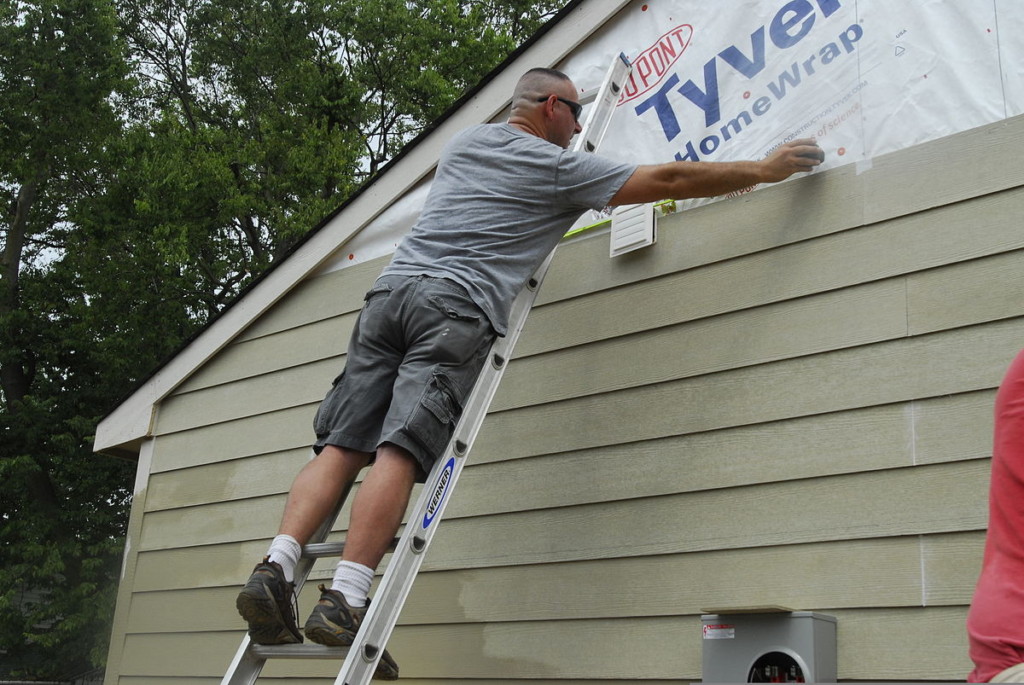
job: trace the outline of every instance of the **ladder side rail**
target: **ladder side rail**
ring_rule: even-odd
[[[511,351],[520,334],[537,292],[536,286],[520,292],[513,307],[508,334],[493,343],[488,359],[466,403],[466,408],[444,453],[435,463],[411,513],[402,536],[378,587],[376,594],[336,681],[336,685],[369,684],[381,654],[394,628],[430,544],[437,529],[476,437],[507,365]],[[545,261],[538,273],[550,264],[552,253]]]
[[[398,546],[378,587],[377,592],[334,685],[368,685],[385,646],[394,628],[436,530],[482,423],[555,254],[554,248],[534,273],[513,303],[508,334],[492,343],[489,359],[476,382],[448,447],[434,465],[409,519]],[[588,117],[586,127],[577,139],[574,150],[596,150],[606,132],[610,114],[604,115],[605,108],[613,111],[620,89],[633,67],[621,53],[610,68],[598,96],[596,109]],[[598,131],[590,130],[595,121]]]
[[[251,650],[251,637],[246,634],[227,669],[225,675],[221,681],[221,685],[253,685],[261,672],[265,660],[254,655]]]
[[[622,91],[625,82],[632,70],[632,65],[624,53],[620,53],[609,68],[608,73],[597,94],[594,106],[589,113],[584,128],[575,144],[574,149],[593,152],[598,148],[606,133]]]

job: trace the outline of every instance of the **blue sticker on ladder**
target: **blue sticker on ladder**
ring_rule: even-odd
[[[423,529],[427,529],[431,525],[447,494],[452,481],[454,472],[455,459],[453,456],[444,466],[442,471],[439,477],[422,522]]]

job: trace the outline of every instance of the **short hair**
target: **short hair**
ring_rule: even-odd
[[[537,99],[546,95],[550,94],[553,85],[572,81],[565,73],[551,68],[536,67],[529,70],[520,78],[514,91],[512,99],[512,109],[528,104],[535,104]]]

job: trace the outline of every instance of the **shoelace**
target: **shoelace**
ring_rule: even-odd
[[[299,610],[297,596],[297,590],[294,581],[289,582],[292,592],[291,602],[292,606],[293,614],[293,620],[295,623],[297,630],[298,628],[298,622]]]

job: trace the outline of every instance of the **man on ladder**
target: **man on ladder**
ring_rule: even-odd
[[[238,597],[237,607],[255,644],[272,645],[302,642],[293,607],[293,574],[303,546],[328,517],[363,467],[373,464],[355,497],[343,553],[330,588],[321,586],[321,597],[304,626],[305,637],[324,646],[350,646],[366,613],[371,582],[402,521],[414,482],[422,482],[446,447],[494,338],[506,334],[512,301],[530,277],[584,210],[620,205],[719,195],[760,183],[782,181],[795,173],[809,171],[823,161],[823,152],[812,139],[785,144],[764,160],[747,162],[681,162],[637,167],[566,149],[581,127],[577,88],[566,75],[551,69],[532,69],[520,79],[513,94],[511,113],[507,123],[477,125],[455,136],[442,153],[423,213],[369,292],[349,344],[344,372],[336,379],[316,415],[316,456],[304,466],[291,487],[279,532]],[[379,678],[397,678],[398,667],[385,652],[376,671]]]

